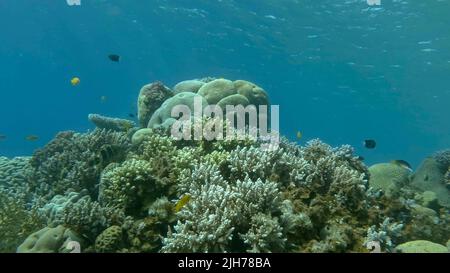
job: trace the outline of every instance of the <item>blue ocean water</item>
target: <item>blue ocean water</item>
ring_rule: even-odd
[[[158,80],[171,87],[181,80],[210,76],[248,80],[256,83],[268,91],[272,104],[280,105],[280,132],[294,140],[297,130],[303,133],[302,143],[313,138],[319,138],[332,145],[351,144],[368,164],[398,159],[408,160],[415,168],[425,156],[450,146],[450,0],[415,1],[383,0],[381,6],[369,7],[365,0],[238,0],[81,0],[82,6],[68,6],[65,0],[2,0],[0,4],[0,117],[0,134],[7,137],[0,141],[0,156],[28,155],[52,139],[57,132],[64,130],[84,131],[93,127],[86,118],[90,112],[125,118],[136,111],[136,99],[141,85]],[[366,150],[361,142],[368,137],[378,142],[376,150]],[[113,63],[106,56],[113,53],[122,56],[120,63]],[[81,78],[81,85],[74,87],[69,83],[73,76]],[[33,143],[24,139],[28,135],[38,135],[39,140]]]

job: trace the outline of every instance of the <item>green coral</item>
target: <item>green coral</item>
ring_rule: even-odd
[[[68,244],[69,242],[73,242],[77,243],[80,247],[80,253],[82,250],[83,244],[83,240],[75,233],[69,229],[60,225],[54,228],[46,227],[30,235],[17,249],[17,253],[66,253],[72,251],[72,250]]]
[[[384,191],[387,195],[398,196],[400,189],[409,183],[410,171],[396,164],[390,163],[382,163],[373,165],[369,168],[370,176],[369,185],[375,189],[380,189]]]
[[[99,203],[103,206],[123,210],[126,214],[139,215],[143,213],[145,206],[150,204],[150,202],[158,197],[158,188],[152,170],[152,165],[148,161],[135,159],[130,159],[120,164],[116,164],[109,166],[102,175],[100,184],[99,195]]]
[[[12,194],[0,187],[0,232],[1,236],[0,247],[0,252],[15,252],[17,247],[28,235],[36,230],[45,226],[44,218],[40,215],[36,207],[29,208],[26,203],[23,197],[16,194]]]
[[[105,230],[96,238],[95,243],[95,251],[99,253],[110,253],[115,252],[121,249],[123,244],[123,232],[121,227],[119,226],[111,226]]]
[[[423,240],[415,240],[417,241],[412,241],[401,244],[396,247],[396,250],[402,253],[449,253],[449,252],[446,246],[434,243],[429,241]]]

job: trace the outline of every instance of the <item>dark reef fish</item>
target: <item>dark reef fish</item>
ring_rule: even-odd
[[[0,134],[0,141],[6,140],[7,136],[5,135]]]
[[[412,171],[412,167],[411,166],[407,161],[401,160],[393,160],[389,162],[393,164],[394,164],[409,170]]]
[[[109,56],[108,54],[108,58],[112,61],[115,62],[119,62],[121,57],[118,55],[114,54],[110,54]]]
[[[365,139],[363,143],[364,147],[366,147],[368,149],[374,149],[376,146],[376,141],[372,139],[366,139],[366,141]]]

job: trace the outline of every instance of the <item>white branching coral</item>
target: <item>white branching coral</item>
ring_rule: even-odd
[[[363,246],[368,246],[369,243],[376,242],[380,244],[382,250],[388,251],[388,252],[392,251],[395,246],[394,242],[397,237],[399,237],[404,226],[402,223],[392,222],[392,218],[387,218],[380,224],[379,229],[374,225],[369,228],[367,232],[367,236]]]
[[[251,249],[247,252],[257,253],[266,252],[273,252],[280,251],[284,250],[284,246],[287,239],[284,237],[283,230],[278,221],[277,218],[272,217],[269,215],[263,213],[259,213],[251,217],[250,228],[245,234],[241,234],[241,238],[243,239],[245,244],[251,245]]]
[[[180,187],[186,190],[191,197],[192,201],[188,203],[184,209],[179,212],[180,219],[174,228],[174,232],[164,239],[162,252],[185,252],[189,251],[200,252],[224,252],[230,250],[230,243],[235,235],[234,230],[248,230],[251,226],[258,229],[257,224],[262,222],[256,222],[251,225],[249,218],[262,211],[269,214],[275,211],[280,211],[281,199],[277,184],[273,182],[264,182],[260,179],[253,181],[248,177],[242,181],[238,180],[234,183],[225,180],[216,165],[201,164],[197,169],[180,181]],[[282,229],[277,220],[275,220],[278,230]]]
[[[193,184],[190,192],[192,200],[180,214],[180,219],[175,227],[175,232],[169,235],[163,241],[163,245],[162,252],[223,252],[227,250],[227,245],[232,238],[232,234],[234,230],[233,224],[237,215],[237,211],[233,204],[235,197],[230,185],[226,185],[226,182],[219,177],[211,177],[205,176],[204,186],[198,183]]]

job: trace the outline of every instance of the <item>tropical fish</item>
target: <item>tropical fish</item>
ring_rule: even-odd
[[[107,100],[107,96],[101,96],[100,99],[102,103],[105,103]]]
[[[92,159],[88,162],[89,166],[105,166],[112,162],[114,162],[121,153],[120,152],[120,148],[119,146],[111,145],[106,145],[102,146],[98,154]]]
[[[108,54],[108,58],[112,61],[115,62],[119,62],[121,57],[118,55],[114,54],[110,54],[109,56]]]
[[[189,194],[185,194],[176,204],[173,211],[178,212],[190,201],[191,197]]]
[[[397,165],[406,169],[412,171],[412,167],[411,166],[407,161],[401,160],[393,160],[389,162],[396,165]]]
[[[72,85],[75,86],[79,85],[80,81],[80,78],[76,77],[73,77],[70,82],[71,82]]]
[[[298,141],[299,140],[301,139],[303,135],[302,132],[298,131],[297,131],[296,135]]]
[[[0,141],[2,141],[6,139],[8,137],[5,135],[0,134]]]
[[[372,139],[366,139],[368,140],[364,140],[363,144],[365,148],[366,147],[368,149],[374,149],[376,146],[376,141]]]
[[[135,114],[131,113],[130,113],[127,115],[131,118],[135,118]]]
[[[34,142],[32,141],[36,141],[40,138],[36,135],[29,135],[24,138],[28,141]]]

